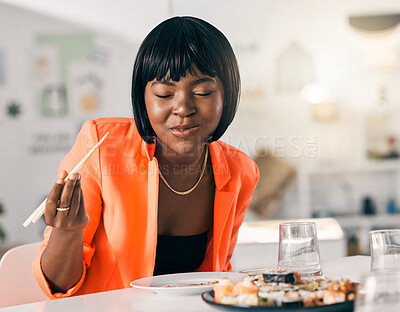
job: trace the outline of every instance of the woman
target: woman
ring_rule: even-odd
[[[105,118],[87,121],[83,126],[72,149],[60,164],[59,177],[48,197],[44,215],[47,226],[44,241],[33,265],[34,274],[43,291],[51,298],[56,298],[128,287],[130,281],[147,276],[169,273],[196,271],[231,271],[230,260],[245,212],[258,179],[258,170],[254,162],[242,152],[218,140],[232,121],[237,107],[240,84],[236,60],[230,44],[221,32],[205,21],[191,17],[174,17],[163,22],[151,31],[140,46],[133,70],[132,87],[132,99],[134,118]],[[64,184],[63,180],[71,169],[106,132],[111,132],[105,142],[89,160],[80,174],[74,175]]]

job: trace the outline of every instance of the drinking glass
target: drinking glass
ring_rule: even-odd
[[[300,273],[302,277],[308,279],[323,277],[320,261],[319,247],[316,228],[316,224],[313,222],[290,222],[280,224],[279,231],[279,244],[278,265],[278,269],[288,269]]]
[[[395,274],[374,274],[364,277],[360,284],[358,286],[355,301],[355,312],[396,312],[400,311],[400,274]]]
[[[400,229],[391,229],[389,230],[378,230],[369,232],[371,253],[371,273],[381,273],[400,272]]]

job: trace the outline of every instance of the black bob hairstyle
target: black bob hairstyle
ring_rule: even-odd
[[[148,118],[144,97],[145,88],[148,82],[154,80],[172,79],[177,82],[189,72],[194,75],[193,65],[196,65],[202,74],[212,77],[217,77],[221,80],[224,91],[224,101],[221,119],[209,142],[218,140],[224,133],[234,118],[238,104],[240,89],[240,78],[236,58],[230,44],[225,36],[216,28],[207,22],[198,18],[185,16],[186,17],[173,17],[164,21],[154,28],[146,37],[142,43],[137,54],[133,70],[131,95],[134,117],[139,133],[145,142],[154,143],[155,133]]]

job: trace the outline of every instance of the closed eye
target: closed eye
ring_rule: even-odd
[[[173,95],[162,95],[156,94],[157,97],[160,98],[164,99],[167,98],[171,97]]]
[[[210,95],[214,93],[216,91],[212,91],[208,92],[200,93],[195,93],[195,95],[205,97]]]

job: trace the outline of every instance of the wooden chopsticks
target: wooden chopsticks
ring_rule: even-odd
[[[79,163],[75,166],[64,180],[64,183],[67,182],[68,178],[73,174],[77,173],[96,150],[104,141],[107,136],[109,133],[108,131],[97,144],[89,151]],[[45,205],[47,200],[47,197],[35,210],[25,221],[23,224],[24,227],[27,227],[32,221],[32,223],[36,223],[40,218],[43,214],[45,209]]]

